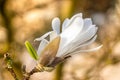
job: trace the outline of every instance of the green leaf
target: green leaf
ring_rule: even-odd
[[[30,43],[31,42],[27,41],[26,40],[25,45],[30,55],[33,59],[38,60],[38,56],[36,51]]]

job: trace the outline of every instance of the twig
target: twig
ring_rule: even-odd
[[[36,67],[29,72],[30,73],[26,72],[26,66],[24,64],[23,69],[23,80],[29,80],[31,75],[32,75],[37,72],[40,72]]]
[[[11,58],[9,54],[7,53],[5,54],[4,55],[5,60],[7,63],[7,67],[6,68],[11,74],[14,78],[15,80],[19,80],[17,77],[17,76],[13,68],[13,63]]]

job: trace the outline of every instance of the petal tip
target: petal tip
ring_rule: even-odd
[[[53,31],[55,31],[58,35],[60,32],[60,19],[57,17],[53,19],[52,22],[52,27]]]

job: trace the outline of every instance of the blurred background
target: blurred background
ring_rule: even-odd
[[[69,18],[73,15],[77,13],[83,13],[84,18],[88,17],[92,17],[93,23],[97,25],[99,29],[98,30],[98,37],[95,43],[91,45],[91,47],[95,46],[99,44],[103,44],[103,47],[99,50],[95,52],[89,53],[78,54],[74,55],[69,59],[62,64],[58,65],[54,71],[50,72],[45,72],[37,73],[31,76],[30,80],[120,80],[120,0],[28,0],[0,0],[0,80],[14,80],[14,79],[9,72],[5,69],[6,65],[4,61],[4,57],[3,55],[8,52],[9,52],[12,57],[14,64],[14,68],[17,75],[21,80],[22,78],[21,66],[24,64],[27,66],[27,71],[30,71],[32,67],[33,67],[31,63],[31,59],[25,47],[24,42],[28,39],[31,43],[36,38],[51,30],[51,22],[54,17],[60,17],[62,23],[65,18]]]

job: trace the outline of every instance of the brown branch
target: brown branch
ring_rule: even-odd
[[[13,68],[13,63],[11,58],[9,54],[7,53],[5,54],[4,55],[5,60],[7,64],[6,70],[7,69],[9,71],[14,78],[15,80],[19,80],[17,77],[17,76]]]
[[[14,68],[7,68],[9,67],[5,68],[9,71],[14,78],[15,80],[19,80],[16,75],[16,74],[13,69]]]
[[[43,72],[38,69],[36,67],[29,72],[26,72],[26,66],[24,65],[22,69],[23,71],[23,80],[29,80],[31,75],[32,75],[37,72]]]

